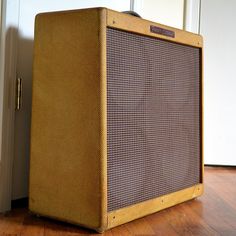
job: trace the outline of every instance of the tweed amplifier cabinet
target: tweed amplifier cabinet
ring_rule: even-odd
[[[202,90],[202,40],[201,36],[103,8],[88,9],[40,14],[36,17],[34,57],[30,176],[30,210],[35,213],[91,228],[100,232],[199,196],[203,193],[203,133],[202,111],[203,107]]]

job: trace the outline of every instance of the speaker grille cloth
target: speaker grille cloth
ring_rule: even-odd
[[[108,212],[180,190],[200,183],[200,49],[188,46],[114,29],[107,28],[107,76],[108,156]]]

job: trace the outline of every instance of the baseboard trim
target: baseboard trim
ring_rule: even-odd
[[[214,164],[206,164],[203,166],[208,167],[215,167],[224,168],[224,167],[226,168],[230,168],[235,169],[236,167],[236,166],[232,165],[222,165],[218,164],[220,165]]]
[[[11,203],[11,207],[12,209],[17,208],[23,208],[27,207],[28,209],[28,198],[19,198],[21,199],[12,200]]]

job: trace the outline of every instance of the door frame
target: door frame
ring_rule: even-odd
[[[133,11],[139,14],[140,13],[142,8],[143,0],[130,0],[130,11]]]
[[[184,0],[184,8],[183,25],[183,29],[190,32],[198,34],[200,33],[200,25],[201,7],[201,0]]]
[[[18,25],[19,11],[19,6],[20,0],[0,0],[1,10],[1,17],[0,24],[1,22],[0,45],[0,212],[4,212],[11,209],[12,189],[12,175],[14,151],[14,129],[15,107],[15,86],[16,76],[17,54]]]

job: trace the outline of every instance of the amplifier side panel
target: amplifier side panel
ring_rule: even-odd
[[[92,228],[101,228],[101,217],[102,206],[101,193],[102,186],[101,179],[101,83],[100,79],[101,73],[100,31],[101,15],[101,9],[92,9],[90,10],[82,10],[41,14],[37,16],[36,22],[33,79],[33,94],[31,140],[30,179],[30,210],[39,214]]]

